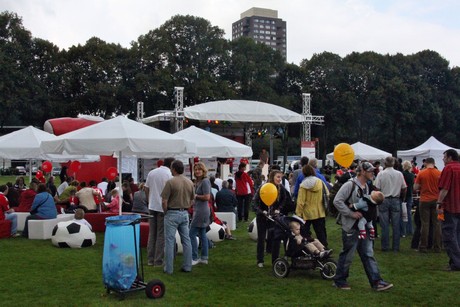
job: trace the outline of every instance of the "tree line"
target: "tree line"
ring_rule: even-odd
[[[35,37],[22,25],[22,18],[13,12],[4,11],[0,15],[0,127],[11,125],[33,125],[39,127],[49,118],[90,114],[107,118],[119,114],[136,115],[137,101],[143,101],[145,114],[149,116],[160,110],[174,109],[174,86],[184,86],[184,105],[188,106],[214,100],[237,99],[257,100],[282,106],[298,113],[302,112],[302,93],[312,93],[312,115],[325,115],[325,125],[312,127],[312,136],[319,139],[322,155],[333,150],[334,145],[341,142],[353,143],[360,141],[390,152],[415,147],[432,135],[452,147],[460,147],[460,71],[458,67],[449,68],[449,62],[435,51],[424,50],[412,55],[384,55],[373,52],[354,52],[344,57],[328,52],[316,54],[297,65],[287,63],[279,52],[245,37],[231,41],[224,39],[224,31],[203,18],[191,16],[174,16],[158,28],[140,36],[127,48],[92,37],[84,44],[61,50],[51,42]],[[277,147],[288,147],[291,154],[297,154],[300,139],[299,126],[290,128],[290,138]]]

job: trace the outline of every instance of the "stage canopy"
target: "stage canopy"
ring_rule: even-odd
[[[242,100],[222,100],[204,103],[184,108],[184,115],[188,118],[198,120],[213,120],[237,122],[268,123],[295,123],[302,122],[302,115],[282,107],[275,105],[258,101]]]

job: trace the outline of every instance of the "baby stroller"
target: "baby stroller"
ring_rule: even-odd
[[[305,227],[305,222],[297,216],[279,216],[277,217],[267,217],[275,223],[274,235],[278,238],[282,239],[284,243],[285,255],[284,257],[276,259],[273,265],[273,273],[276,277],[281,278],[287,277],[291,269],[304,269],[308,270],[313,269],[319,269],[322,278],[329,280],[333,279],[336,275],[337,265],[335,261],[331,259],[329,254],[325,257],[322,258],[307,252],[304,248],[299,248],[290,230],[289,224],[292,220],[300,223],[302,236],[305,236],[306,231]],[[289,265],[289,259],[291,263]]]

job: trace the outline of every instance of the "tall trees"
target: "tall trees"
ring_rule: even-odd
[[[235,96],[241,99],[255,100],[274,103],[279,99],[274,89],[277,77],[284,67],[284,60],[279,52],[261,43],[256,43],[253,39],[246,37],[241,37],[231,42],[231,54],[230,65],[227,77],[230,87],[234,90]]]
[[[87,41],[85,45],[74,46],[63,52],[64,61],[63,68],[63,75],[65,87],[63,90],[66,103],[64,107],[67,113],[74,115],[81,113],[96,115],[104,117],[111,116],[115,114],[128,113],[133,111],[134,102],[130,100],[129,91],[126,91],[124,87],[125,76],[122,70],[123,64],[127,59],[127,50],[116,44],[109,44],[98,38],[94,37]]]
[[[137,91],[138,98],[148,102],[147,110],[172,109],[174,105],[171,100],[172,93],[175,86],[184,87],[185,96],[184,101],[185,106],[212,100],[224,99],[229,92],[228,87],[222,77],[226,74],[228,67],[228,58],[227,53],[228,43],[223,37],[224,32],[219,28],[211,25],[207,20],[198,17],[177,15],[173,17],[157,29],[151,31],[145,35],[141,36],[133,46],[138,63],[139,70],[135,77],[142,86]]]
[[[115,114],[134,114],[137,101],[143,101],[146,116],[163,109],[170,110],[174,108],[174,87],[183,86],[186,106],[213,100],[236,99],[258,100],[276,104],[300,113],[302,109],[302,92],[312,93],[312,114],[325,116],[325,126],[312,128],[312,136],[320,138],[322,151],[331,151],[336,143],[362,141],[392,152],[416,146],[433,134],[451,146],[460,147],[460,71],[458,67],[449,68],[449,63],[435,51],[425,50],[412,55],[382,55],[374,52],[352,53],[344,57],[328,52],[313,55],[310,59],[303,60],[300,65],[286,64],[280,53],[265,45],[244,37],[233,41],[226,41],[223,30],[202,18],[191,16],[174,16],[160,27],[142,35],[128,49],[93,37],[84,44],[61,50],[52,43],[32,36],[15,13],[3,12],[0,16],[0,125],[41,125],[48,117],[75,116],[80,113],[109,117]],[[296,131],[295,139],[301,135]],[[284,140],[285,148],[289,140]]]
[[[31,88],[32,82],[32,76],[28,71],[31,60],[31,56],[30,51],[32,43],[32,38],[30,32],[23,27],[21,18],[14,13],[6,12],[0,13],[0,110],[0,127],[7,123],[20,121],[23,115],[21,110],[26,106],[30,104],[30,98],[32,94]]]

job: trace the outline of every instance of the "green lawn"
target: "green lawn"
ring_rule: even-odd
[[[84,249],[62,249],[54,247],[49,240],[45,241],[30,240],[22,238],[0,240],[0,257],[2,282],[0,288],[0,301],[2,306],[109,306],[116,305],[131,306],[143,304],[174,306],[293,306],[298,305],[321,306],[454,306],[460,303],[454,292],[460,283],[460,272],[447,272],[443,271],[447,264],[447,257],[445,253],[434,253],[420,254],[409,248],[411,237],[401,238],[401,253],[380,253],[380,242],[376,241],[376,256],[383,278],[395,284],[394,288],[381,293],[374,292],[369,286],[358,256],[356,254],[350,274],[349,282],[352,287],[352,291],[343,291],[333,288],[330,281],[323,280],[318,271],[293,271],[285,280],[273,277],[270,267],[258,268],[256,264],[256,243],[248,238],[247,231],[247,223],[239,223],[239,227],[234,233],[238,240],[217,243],[217,247],[210,250],[209,265],[196,265],[191,273],[180,273],[181,255],[176,260],[174,274],[170,276],[163,274],[161,268],[153,268],[145,265],[145,280],[160,279],[166,284],[166,295],[158,300],[149,300],[142,291],[128,294],[124,301],[119,301],[115,294],[107,295],[102,282],[102,274],[103,234],[97,234],[97,245]],[[336,260],[341,246],[339,227],[330,218],[327,225],[330,245],[334,250],[333,256]],[[270,254],[266,258],[266,263],[270,262]]]
[[[293,271],[286,279],[278,279],[272,276],[271,267],[257,268],[255,258],[255,243],[248,238],[245,227],[244,222],[235,233],[237,240],[220,242],[210,253],[210,264],[196,266],[190,274],[179,272],[181,257],[176,258],[175,268],[177,272],[170,276],[163,274],[160,268],[145,267],[145,280],[160,278],[165,284],[167,289],[165,297],[157,301],[148,300],[143,292],[130,293],[122,304],[135,305],[146,303],[174,306],[195,305],[242,305],[246,306],[287,305],[374,305],[389,306],[412,305],[433,305],[446,306],[459,304],[454,292],[460,281],[460,273],[444,272],[447,261],[446,254],[420,254],[408,248],[410,238],[402,238],[402,250],[399,254],[378,252],[380,242],[376,243],[377,250],[376,255],[383,277],[395,284],[395,288],[379,294],[371,290],[357,256],[351,270],[349,281],[353,288],[351,291],[340,291],[332,287],[330,281],[323,280],[318,271]],[[83,305],[88,306],[115,305],[120,303],[115,295],[106,295],[102,280],[101,262],[102,258],[103,234],[97,234],[98,243],[94,247],[83,249],[62,249],[54,247],[49,240],[45,241],[28,240],[21,238],[0,240],[0,261],[2,265],[1,301],[3,306]],[[329,220],[328,227],[331,245],[337,252],[340,248],[338,228]]]

